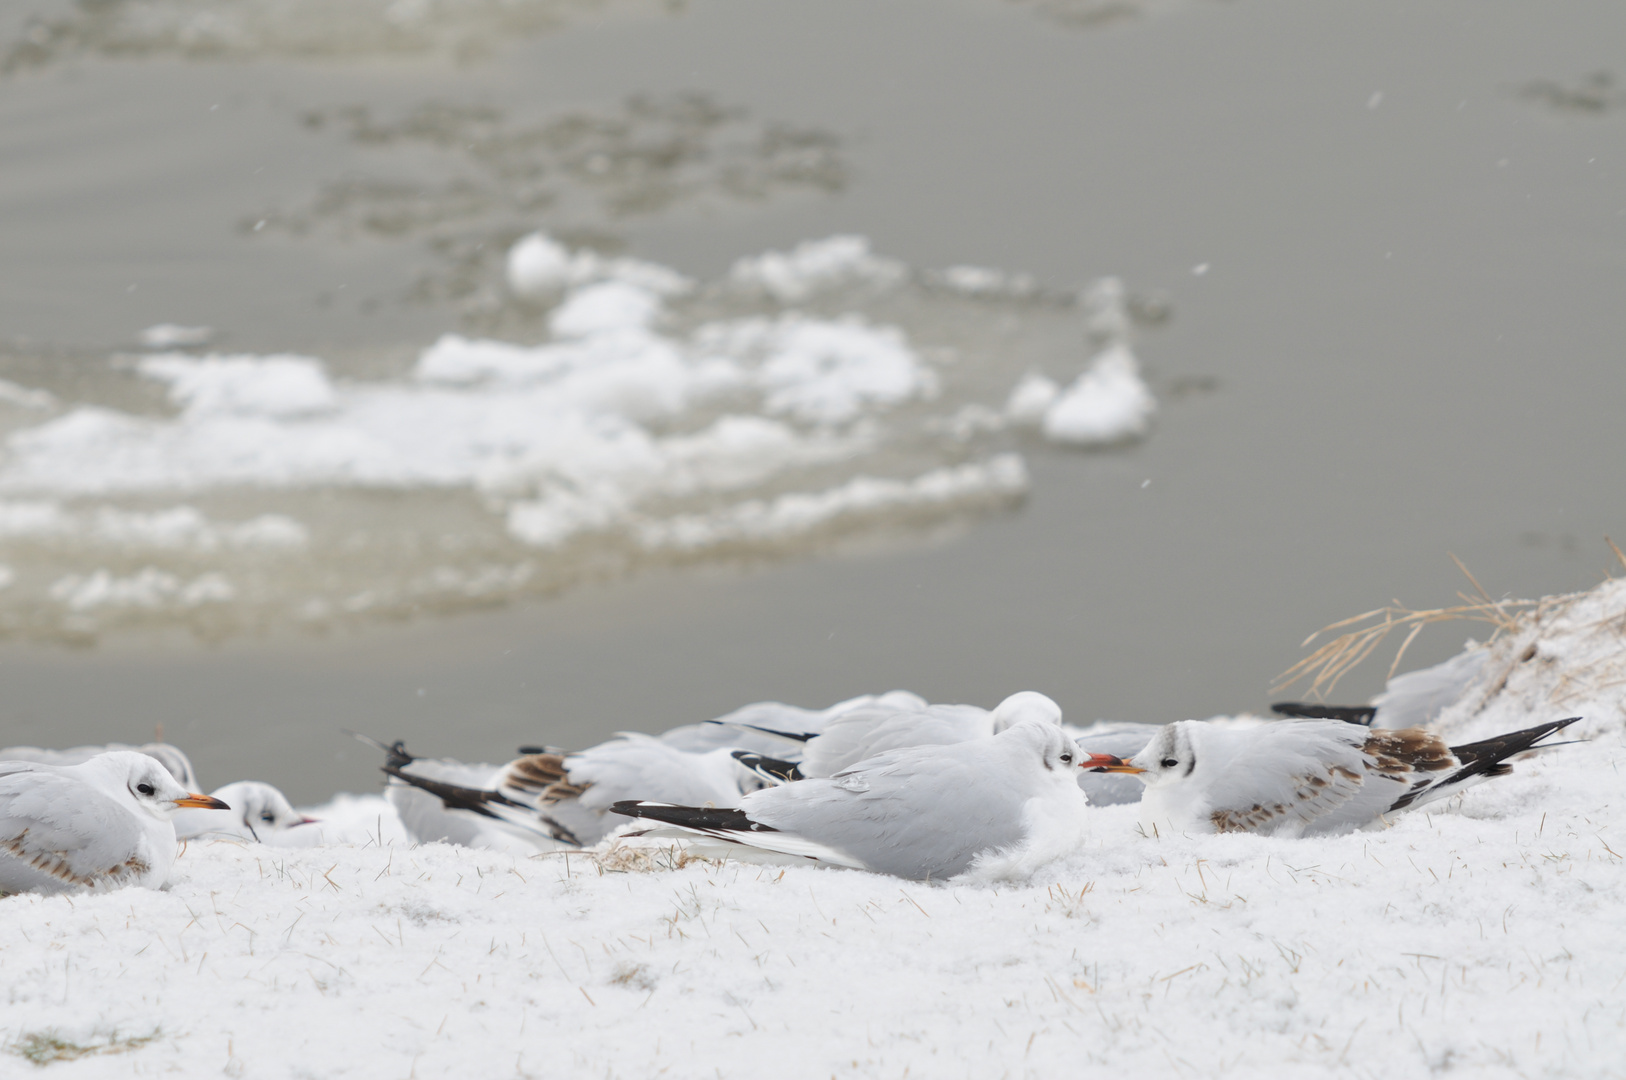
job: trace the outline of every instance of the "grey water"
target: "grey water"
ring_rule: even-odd
[[[988,706],[1018,688],[1049,692],[1073,719],[1166,720],[1263,708],[1311,630],[1394,600],[1419,608],[1456,602],[1458,556],[1493,595],[1535,596],[1587,587],[1618,566],[1603,537],[1626,541],[1620,462],[1626,459],[1626,9],[1611,3],[1364,3],[1269,0],[1111,5],[953,0],[707,0],[671,5],[566,5],[514,22],[503,5],[444,4],[406,25],[393,5],[357,3],[329,28],[301,23],[323,6],[241,5],[242,21],[210,38],[196,3],[18,3],[0,24],[10,43],[0,89],[0,332],[7,370],[94,382],[109,356],[153,322],[206,323],[232,351],[319,351],[361,371],[394,363],[443,331],[502,325],[484,289],[504,241],[539,226],[709,277],[743,254],[849,231],[914,266],[994,265],[1068,288],[1111,273],[1173,312],[1135,343],[1162,403],[1149,438],[1108,452],[1026,447],[1033,491],[1018,509],[786,556],[655,568],[491,608],[305,632],[281,628],[208,640],[162,626],[71,644],[17,637],[0,645],[0,744],[145,739],[159,723],[212,785],[252,774],[305,801],[376,784],[374,755],[339,733],[353,728],[436,755],[500,761],[523,741],[579,746],[621,729],[657,730],[768,697],[814,706],[891,686]],[[1426,630],[1407,665],[1438,661],[1490,627],[1461,623]],[[1354,700],[1380,689],[1390,647],[1337,688]],[[547,126],[560,110],[577,110],[576,127]]]

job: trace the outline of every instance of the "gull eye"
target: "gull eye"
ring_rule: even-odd
[[[1178,765],[1179,763],[1178,759],[1172,758],[1165,758],[1159,764],[1164,768],[1172,768]]]
[[[1064,763],[1071,763],[1073,760],[1073,756],[1071,752],[1064,752],[1060,756],[1060,760]]]
[[[263,823],[269,824],[273,824],[275,820],[273,813],[269,811],[264,811],[258,816]]]
[[[137,792],[145,796],[150,796],[154,794],[155,790],[152,785],[145,783],[137,784]]]

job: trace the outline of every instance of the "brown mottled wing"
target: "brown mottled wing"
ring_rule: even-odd
[[[1395,782],[1400,788],[1386,790],[1394,797],[1378,812],[1385,813],[1405,808],[1460,767],[1461,762],[1442,737],[1419,728],[1373,731],[1363,746],[1370,772],[1376,777]]]
[[[0,774],[0,894],[32,887],[40,873],[66,887],[113,888],[139,881],[151,868],[141,826],[130,812],[76,778],[50,772],[21,769]]]
[[[1209,771],[1205,812],[1216,831],[1251,831],[1291,836],[1322,835],[1346,832],[1372,822],[1408,790],[1402,758],[1416,752],[1393,742],[1394,732],[1377,732],[1335,720],[1308,719],[1279,721],[1236,731],[1214,730],[1206,733],[1200,751]],[[1366,747],[1375,738],[1390,737],[1392,742],[1383,744],[1389,772],[1378,771]]]
[[[552,753],[540,753],[521,757],[509,763],[498,777],[497,788],[514,800],[541,806],[550,805],[580,796],[591,784],[571,782],[566,757]]]
[[[1210,819],[1216,832],[1282,833],[1292,835],[1326,831],[1325,823],[1359,797],[1364,787],[1362,772],[1346,763],[1302,762],[1300,770],[1287,775],[1286,783],[1258,791],[1256,800],[1213,810]]]

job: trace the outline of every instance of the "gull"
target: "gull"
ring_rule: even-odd
[[[274,844],[284,839],[289,831],[303,825],[313,824],[317,820],[298,813],[279,789],[267,783],[256,781],[239,781],[223,786],[210,794],[224,805],[219,809],[185,809],[176,815],[173,822],[177,837],[182,840],[208,836],[221,836]]]
[[[1288,717],[1336,719],[1382,729],[1395,729],[1425,726],[1438,717],[1443,710],[1464,697],[1467,691],[1479,681],[1489,649],[1471,648],[1435,666],[1404,673],[1388,680],[1384,691],[1373,698],[1368,706],[1348,706],[1298,702],[1279,702],[1270,706],[1274,712]]]
[[[847,867],[918,880],[950,878],[968,872],[991,878],[1016,877],[1075,848],[1083,837],[1086,801],[1074,778],[1080,768],[1116,759],[1084,755],[1056,723],[1030,716],[993,735],[946,744],[910,746],[885,752],[826,777],[809,778],[746,794],[735,808],[724,809],[644,801],[618,802],[612,812],[662,824],[637,835],[668,835],[723,842],[731,854]]]
[[[595,844],[620,823],[607,816],[611,804],[638,796],[733,807],[744,793],[762,787],[763,781],[735,759],[729,746],[703,752],[683,751],[652,735],[623,732],[604,743],[579,752],[547,751],[524,755],[482,776],[471,769],[467,784],[430,775],[399,743],[385,749],[390,756],[383,769],[392,779],[391,801],[400,808],[394,793],[407,787],[420,802],[412,818],[403,815],[403,823],[418,842],[444,839],[467,846],[528,852],[577,848]]]
[[[536,848],[524,834],[517,834],[491,814],[458,812],[438,796],[424,789],[426,785],[447,785],[456,789],[481,792],[495,783],[504,766],[417,757],[406,750],[402,740],[389,744],[350,731],[351,736],[386,753],[384,796],[396,812],[407,834],[417,843],[445,842],[462,846],[529,854]]]
[[[131,751],[147,755],[162,763],[178,783],[189,790],[197,790],[200,786],[190,760],[178,747],[161,741],[137,746],[120,743],[81,746],[58,750],[27,746],[0,748],[0,762],[21,761],[63,766],[80,764],[100,754],[117,751]]]
[[[908,746],[945,744],[993,735],[1030,716],[1060,726],[1063,712],[1054,700],[1036,691],[1023,691],[1008,696],[991,711],[970,705],[929,705],[912,693],[902,700],[887,694],[870,703],[850,708],[830,719],[819,730],[805,731],[752,723],[751,728],[803,744],[799,756],[793,748],[772,758],[765,753],[736,753],[740,760],[771,782],[786,782],[811,777],[827,777],[879,753]],[[1131,756],[1147,744],[1163,725],[1100,721],[1088,728],[1063,727],[1086,750],[1121,757]],[[1129,777],[1080,771],[1076,778],[1093,806],[1139,801],[1143,786]],[[740,723],[732,716],[709,723],[720,724]]]
[[[229,809],[221,800],[188,792],[152,756],[126,751],[102,753],[81,764],[64,766],[18,761],[0,762],[0,894],[25,892],[58,893],[81,890],[102,891],[133,885],[154,888],[164,885],[177,851],[172,817],[184,807]]]
[[[836,722],[858,713],[922,711],[929,707],[924,699],[910,691],[895,690],[876,695],[867,694],[845,700],[823,709],[808,709],[772,701],[749,704],[718,718],[672,729],[657,736],[664,742],[683,750],[701,752],[724,748],[777,755],[784,760],[799,760],[801,755],[796,746],[827,730]]]
[[[1292,720],[1241,728],[1188,720],[1170,724],[1130,761],[1099,766],[1103,771],[1134,774],[1147,786],[1141,802],[1141,825],[1146,834],[1248,832],[1294,837],[1337,834],[1387,824],[1386,815],[1427,805],[1511,770],[1505,759],[1536,747],[1541,740],[1577,721],[1578,716],[1451,748],[1439,735],[1414,728],[1376,731],[1336,720]]]
[[[1011,695],[990,711],[971,705],[924,705],[900,708],[888,703],[877,703],[847,711],[829,721],[820,731],[795,734],[778,732],[785,737],[805,741],[797,772],[804,778],[827,778],[879,753],[911,746],[951,744],[994,735],[1028,717],[1060,727],[1061,707],[1042,693],[1026,691]]]

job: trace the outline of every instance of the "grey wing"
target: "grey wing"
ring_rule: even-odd
[[[740,780],[749,776],[748,771],[730,757],[727,749],[694,754],[674,748],[658,738],[634,733],[625,733],[605,743],[568,756],[570,778],[583,789],[578,801],[585,807],[600,813],[617,801],[643,800],[692,806],[736,806],[741,798]]]
[[[861,695],[818,710],[799,707],[776,702],[760,702],[747,705],[703,724],[680,727],[664,733],[660,738],[677,748],[694,752],[703,752],[720,748],[741,749],[789,760],[799,759],[801,738],[822,733],[832,721],[861,709],[877,708],[888,712],[925,709],[926,702],[909,691],[894,690],[878,695]]]
[[[1216,760],[1209,800],[1211,824],[1219,832],[1244,831],[1293,835],[1317,835],[1350,831],[1376,818],[1387,805],[1382,790],[1368,785],[1369,773],[1362,745],[1369,733],[1364,728],[1338,721],[1286,720],[1256,727],[1216,730],[1221,739],[1205,738],[1203,752]]]
[[[51,749],[29,746],[0,748],[0,761],[23,761],[58,766],[70,766],[80,764],[100,754],[112,751],[131,751],[146,754],[162,764],[187,791],[200,791],[195,773],[189,759],[179,748],[167,743],[153,743],[137,746],[119,743],[87,745],[61,749]]]
[[[740,805],[756,821],[840,851],[868,869],[913,879],[944,879],[960,873],[984,850],[1018,844],[1024,837],[1023,800],[998,785],[989,785],[973,755],[934,754],[924,760],[917,752],[902,750],[869,760],[864,766],[824,780],[806,780],[748,795]],[[975,798],[960,797],[967,789],[975,789]]]
[[[809,777],[831,776],[877,755],[906,747],[950,744],[992,735],[992,719],[987,711],[974,706],[954,705],[934,705],[922,710],[903,710],[871,707],[855,710],[832,721],[819,736],[808,743],[803,756],[802,773]]]
[[[1155,735],[1163,729],[1164,725],[1126,722],[1103,721],[1081,728],[1063,724],[1064,729],[1077,743],[1080,749],[1088,753],[1110,754],[1125,759],[1132,757],[1147,745]]]
[[[152,869],[140,824],[133,814],[75,779],[48,772],[14,770],[0,777],[0,892],[28,890],[61,891],[76,888],[109,888],[138,881]]]
[[[1463,652],[1437,665],[1403,674],[1389,680],[1385,690],[1372,700],[1377,710],[1372,722],[1373,728],[1400,729],[1425,726],[1438,717],[1443,710],[1461,699],[1480,678],[1489,650],[1481,647]]]

